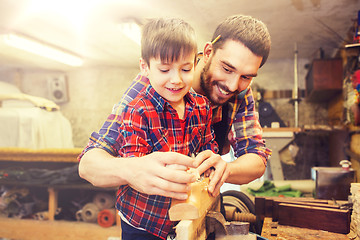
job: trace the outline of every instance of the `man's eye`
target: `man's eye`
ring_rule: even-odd
[[[232,71],[232,70],[226,67],[223,67],[224,71],[228,73],[231,73]]]
[[[251,80],[252,78],[253,77],[246,76],[242,76],[242,79],[247,80]]]

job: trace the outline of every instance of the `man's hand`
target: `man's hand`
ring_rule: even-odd
[[[126,168],[128,172],[126,174],[126,180],[130,186],[138,191],[151,195],[160,195],[183,200],[187,199],[190,188],[190,183],[195,182],[197,177],[193,174],[186,172],[189,167],[193,167],[194,159],[182,154],[174,152],[155,152],[145,156],[133,158],[128,158]]]
[[[230,173],[227,162],[222,159],[220,155],[214,153],[210,150],[205,150],[197,155],[195,159],[194,166],[198,170],[199,174],[201,174],[210,170],[211,170],[210,175],[210,181],[209,185],[208,190],[210,194],[215,197],[215,196],[219,195],[220,191],[220,187],[221,187],[228,177]]]

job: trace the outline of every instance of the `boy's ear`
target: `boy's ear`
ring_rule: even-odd
[[[211,42],[207,42],[205,45],[203,53],[203,61],[206,63],[210,58],[213,52],[213,47]]]
[[[144,76],[148,76],[149,74],[149,67],[145,60],[142,58],[140,58],[139,64],[141,72],[142,75]]]

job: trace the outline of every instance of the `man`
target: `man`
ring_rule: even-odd
[[[96,138],[92,139],[81,157],[79,168],[80,176],[97,186],[109,187],[128,184],[140,192],[181,199],[186,199],[190,183],[195,181],[195,177],[181,168],[167,168],[168,164],[174,166],[197,167],[200,174],[211,168],[216,169],[210,176],[209,192],[215,196],[219,194],[221,185],[225,182],[236,184],[244,184],[262,176],[266,168],[266,163],[271,152],[265,147],[265,143],[261,136],[261,128],[256,113],[250,85],[258,70],[266,61],[269,54],[271,42],[267,28],[262,22],[249,16],[236,15],[228,18],[218,26],[213,36],[213,42],[205,45],[203,53],[196,67],[193,82],[193,89],[197,92],[206,96],[211,102],[213,109],[213,125],[221,154],[227,153],[232,145],[236,157],[235,161],[228,163],[221,159],[220,155],[212,154],[210,150],[202,152],[196,156],[195,160],[188,156],[173,152],[155,152],[129,161],[125,158],[118,158],[116,142],[117,134],[117,124],[116,113],[111,115]],[[126,92],[122,100],[133,97],[130,92]],[[144,86],[137,82],[139,89],[140,92]]]

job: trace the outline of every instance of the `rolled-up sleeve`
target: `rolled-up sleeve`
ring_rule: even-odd
[[[258,118],[258,114],[255,110],[255,106],[251,91],[249,90],[241,102],[234,119],[231,130],[232,132],[232,138],[230,141],[232,144],[234,151],[234,153],[237,158],[245,154],[249,153],[253,153],[257,154],[262,157],[264,164],[266,165],[268,160],[271,155],[271,150],[266,147],[265,141],[262,137],[262,128],[259,122]]]

